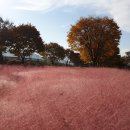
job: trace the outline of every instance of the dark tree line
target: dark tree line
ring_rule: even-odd
[[[3,57],[2,53],[7,51],[7,50],[14,54],[24,63],[25,59],[26,56],[30,56],[33,52],[39,52],[44,51],[44,42],[43,42],[39,32],[36,28],[37,27],[30,25],[32,24],[24,24],[17,26],[16,26],[8,20],[3,20],[1,17],[0,19],[0,62],[3,62]]]
[[[21,63],[25,64],[25,58],[29,56],[34,52],[37,52],[44,56],[44,59],[46,56],[46,59],[50,61],[53,65],[58,63],[59,60],[63,60],[65,57],[69,57],[67,58],[76,65],[80,64],[79,61],[81,61],[79,55],[75,53],[71,50],[69,51],[73,54],[69,55],[67,55],[68,51],[61,46],[59,44],[55,43],[44,44],[44,42],[40,36],[40,32],[36,29],[36,27],[30,24],[22,24],[18,26],[16,26],[11,22],[8,20],[3,20],[0,16],[0,63],[4,62],[3,61],[3,56],[2,54],[7,51],[11,52],[12,53],[16,56],[17,56],[20,61],[21,59]],[[79,60],[78,62],[76,61]]]
[[[3,20],[0,16],[0,63],[4,62],[3,61],[3,53],[7,51],[7,50],[17,56],[20,61],[21,59],[21,63],[25,64],[25,58],[30,56],[31,54],[35,52],[39,53],[50,62],[50,63],[54,65],[58,63],[61,60],[67,59],[64,64],[69,65],[70,62],[77,66],[83,66],[88,64],[92,64],[94,66],[117,66],[121,64],[121,58],[119,54],[119,47],[118,47],[121,34],[121,30],[120,32],[118,25],[113,21],[115,20],[104,17],[106,18],[95,18],[91,17],[87,18],[81,18],[76,24],[71,27],[69,32],[68,35],[68,42],[71,49],[64,49],[63,47],[56,43],[50,42],[52,43],[46,44],[45,44],[40,35],[40,33],[36,28],[36,27],[30,24],[23,24],[16,26],[11,22],[8,20]]]
[[[69,64],[70,66],[70,62],[74,64],[76,66],[80,66],[84,64],[84,63],[80,58],[80,57],[79,53],[75,53],[75,52],[69,49],[64,49],[63,47],[56,43],[52,43],[52,42],[48,44],[45,44],[45,50],[43,55],[47,58],[47,60],[51,62],[52,65],[55,65],[61,61],[59,60],[62,60],[67,59],[64,61],[64,65],[68,66]]]

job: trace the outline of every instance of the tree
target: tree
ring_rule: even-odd
[[[25,62],[25,58],[26,56],[30,56],[33,52],[40,52],[44,51],[44,46],[43,42],[44,43],[41,38],[40,35],[39,31],[35,28],[35,26],[30,25],[32,24],[23,24],[21,25],[20,25],[14,28],[12,31],[14,37],[13,38],[14,40],[12,46],[11,44],[10,52],[12,52],[22,60],[22,64],[23,63]]]
[[[123,65],[123,63],[120,55],[119,54],[119,48],[118,48],[114,51],[116,52],[112,55],[114,56],[108,57],[107,57],[103,59],[100,61],[100,65],[103,66],[116,67],[122,67]]]
[[[124,66],[128,66],[129,63],[130,65],[130,51],[126,52],[125,51],[125,56],[122,57],[122,60],[124,64]]]
[[[65,52],[65,56],[67,59],[65,65],[66,63],[66,67],[69,63],[69,62],[73,62],[71,60],[71,54],[74,52],[72,50],[68,49],[66,49]]]
[[[49,59],[52,64],[56,64],[54,63],[58,62],[58,60],[60,60],[64,59],[65,55],[65,51],[64,48],[56,43],[51,43],[53,42],[50,43],[45,45],[45,55],[47,58],[48,59]]]
[[[73,63],[75,64],[73,65],[79,66],[83,66],[84,64],[84,63],[80,58],[80,54],[79,53],[75,53],[74,51],[70,49],[66,49],[65,51],[65,55],[68,59],[68,62],[67,60],[66,65],[71,61]]]
[[[11,40],[11,36],[10,29],[14,27],[13,25],[14,24],[8,21],[10,20],[3,20],[0,16],[0,62],[3,62],[3,57],[2,53],[6,51],[7,47],[11,46],[10,45]]]
[[[84,63],[80,58],[80,54],[78,53],[72,52],[70,56],[70,60],[74,63],[75,66],[84,66],[85,64]]]
[[[80,56],[81,60],[82,60],[87,64],[91,64],[91,59],[89,53],[88,54],[87,49],[83,48],[82,48],[78,51],[80,52]]]
[[[68,42],[70,47],[74,50],[80,52],[81,57],[86,63],[92,62],[94,66],[99,64],[101,60],[112,57],[115,53],[115,52],[118,47],[121,34],[121,31],[120,31],[118,26],[114,21],[113,19],[110,19],[106,17],[102,18],[96,18],[91,17],[87,18],[82,18],[75,24],[77,25],[72,26],[68,34]]]

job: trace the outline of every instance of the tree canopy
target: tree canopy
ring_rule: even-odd
[[[12,22],[11,22],[8,20],[3,20],[2,16],[1,18],[0,16],[0,62],[4,61],[3,60],[3,55],[2,54],[5,50],[6,52],[7,47],[9,46],[11,41],[9,40],[11,40],[11,36],[10,29],[14,27]]]
[[[113,66],[121,63],[121,56],[119,55],[120,51],[118,47],[121,35],[121,32],[117,24],[113,19],[105,17],[103,18],[96,17],[82,18],[74,25],[72,25],[69,32],[67,36],[67,40],[71,49],[66,49],[66,51],[63,47],[56,43],[51,42],[51,43],[45,45],[40,36],[40,32],[36,29],[36,27],[30,24],[23,24],[16,26],[14,26],[14,24],[8,20],[3,20],[0,16],[0,63],[4,62],[3,61],[3,55],[2,55],[7,49],[16,56],[24,63],[25,59],[25,57],[30,57],[33,52],[37,52],[42,54],[53,64],[58,63],[59,60],[62,60],[66,57],[69,57],[65,59],[67,63],[72,62],[76,65],[83,65],[87,63],[92,64],[95,66],[97,65],[104,66]]]
[[[48,60],[50,60],[51,63],[54,64],[59,60],[60,60],[64,59],[65,55],[65,51],[63,47],[56,43],[52,43],[52,42],[48,44],[45,44],[45,53],[44,53]]]
[[[75,53],[74,51],[70,49],[66,49],[65,52],[65,56],[69,58],[67,59],[70,60],[66,62],[68,62],[71,61],[74,65],[79,66],[85,65],[84,64],[84,63],[80,58],[80,54],[79,53]],[[66,64],[67,66],[67,63]]]
[[[118,25],[115,23],[113,19],[110,19],[106,17],[102,18],[95,18],[91,17],[87,18],[81,18],[76,24],[72,26],[68,34],[68,42],[70,47],[74,50],[80,52],[81,59],[82,59],[87,63],[93,62],[93,65],[97,65],[101,63],[100,62],[105,60],[115,55],[116,51],[118,48],[121,32],[119,29]]]
[[[14,30],[12,30],[13,36],[13,42],[11,46],[10,51],[12,52],[22,60],[22,63],[24,63],[24,60],[26,56],[30,56],[33,52],[39,52],[44,51],[44,46],[43,42],[44,43],[41,38],[40,35],[39,31],[35,28],[36,27],[31,25],[31,24],[23,24],[18,26],[12,29]]]

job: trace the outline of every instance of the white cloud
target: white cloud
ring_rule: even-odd
[[[130,32],[130,0],[61,0],[38,0],[40,1],[32,0],[24,0],[21,5],[20,5],[16,7],[20,9],[31,10],[44,10],[42,11],[51,10],[59,7],[68,6],[74,6],[87,8],[90,7],[95,8],[98,13],[102,13],[102,11],[104,11],[110,14],[118,23],[122,30],[124,30]]]
[[[7,9],[8,8],[13,7],[16,9],[23,10],[40,11],[50,11],[60,7],[70,6],[74,7],[78,7],[89,8],[89,7],[94,8],[94,12],[95,10],[99,15],[105,12],[112,16],[121,28],[122,30],[130,32],[130,0],[37,0],[39,1],[33,0],[8,0],[8,2],[7,2],[4,0],[0,0],[0,11],[3,11]]]
[[[108,11],[118,23],[123,30],[126,31],[130,32],[130,21],[129,23],[130,19],[130,1],[128,0],[111,0],[107,6],[106,4],[106,10],[108,10]]]
[[[37,11],[43,11],[52,10],[61,6],[62,5],[61,2],[60,2],[57,0],[38,0],[40,1],[32,0],[22,0],[18,3],[21,3],[19,4],[15,7],[16,9],[29,10],[34,11],[32,10]]]
[[[120,51],[121,56],[125,56],[126,54],[125,53],[129,51],[130,51],[129,49],[121,49],[121,53]]]

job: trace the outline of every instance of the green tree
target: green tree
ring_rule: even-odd
[[[83,61],[82,59],[81,61],[80,54],[78,53],[72,52],[70,56],[70,61],[71,59],[72,63],[74,63],[75,66],[84,66],[85,65]]]
[[[102,18],[96,18],[90,17],[88,18],[82,18],[75,24],[77,25],[72,26],[69,33],[68,34],[68,41],[69,45],[73,50],[78,51],[79,51],[82,59],[87,63],[92,62],[94,66],[98,65],[102,59],[109,59],[109,58],[114,56],[116,51],[118,47],[121,34],[121,31],[120,31],[118,26],[114,21],[113,19],[110,19],[106,17]]]
[[[45,53],[44,53],[48,60],[50,60],[51,63],[54,64],[58,62],[58,60],[60,60],[64,59],[65,55],[65,51],[63,47],[56,43],[52,43],[52,42],[48,44],[45,44]]]
[[[66,49],[65,52],[65,56],[67,59],[65,64],[67,65],[65,66],[69,65],[69,62],[73,62],[71,60],[71,54],[74,52],[72,50],[68,49]]]
[[[79,53],[75,53],[74,51],[70,49],[66,49],[65,51],[65,55],[68,59],[68,61],[66,61],[66,65],[68,65],[69,62],[71,62],[76,66],[83,66],[84,64],[83,60],[80,59],[80,54]]]
[[[128,65],[130,62],[130,51],[124,53],[126,54],[121,58],[124,65],[124,66],[128,66]]]
[[[119,48],[118,48],[114,51],[116,52],[112,55],[114,56],[103,58],[101,59],[99,64],[102,66],[116,67],[120,67],[124,64],[122,64],[121,56],[119,54]]]
[[[9,47],[11,43],[11,34],[10,30],[14,27],[13,24],[14,23],[12,23],[8,20],[3,20],[0,16],[0,60],[1,64],[3,61],[3,57],[2,53],[6,51],[7,47]]]
[[[39,32],[36,28],[36,27],[31,25],[31,24],[25,24],[20,25],[16,27],[12,30],[13,36],[13,44],[11,45],[10,52],[14,53],[17,56],[22,60],[22,63],[26,62],[25,61],[25,57],[29,56],[34,52],[40,52],[44,51],[44,42],[43,42]]]

